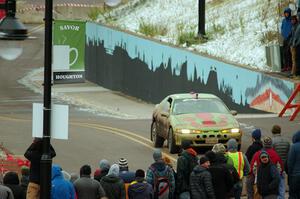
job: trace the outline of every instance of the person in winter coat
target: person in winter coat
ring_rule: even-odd
[[[259,159],[260,165],[258,166],[257,177],[257,186],[258,192],[262,197],[264,199],[277,199],[279,192],[279,184],[280,180],[279,173],[275,165],[270,161],[270,157],[266,151],[262,151],[260,154]]]
[[[64,179],[62,172],[61,166],[53,164],[55,165],[52,165],[52,171],[51,176],[52,174],[52,178],[51,185],[52,183],[51,192],[51,199],[75,199],[75,190],[73,184],[69,181]]]
[[[25,194],[27,192],[27,188],[29,183],[29,168],[26,166],[22,166],[21,169],[21,177],[20,184],[24,191]]]
[[[299,72],[295,70],[297,70],[296,59],[296,49],[297,48],[293,47],[293,41],[295,38],[295,34],[298,24],[298,19],[296,15],[292,15],[294,16],[291,16],[292,29],[291,33],[290,42],[291,53],[292,59],[292,66],[291,75],[289,76],[294,77],[296,77],[296,72],[299,73]]]
[[[235,184],[239,182],[240,180],[240,178],[237,172],[237,171],[233,165],[232,159],[228,157],[226,153],[226,149],[224,145],[220,143],[213,145],[212,151],[215,153],[216,157],[215,161],[218,165],[219,164],[225,168],[229,171],[231,175],[233,180],[233,184]],[[229,194],[229,196],[234,196],[234,188],[232,188]]]
[[[135,180],[132,182],[130,184],[128,188],[128,195],[129,199],[152,199],[153,197],[153,190],[152,186],[148,183],[146,182],[145,178],[145,174],[144,170],[140,169],[137,169],[135,173]]]
[[[12,192],[10,188],[4,185],[0,184],[0,198],[3,199],[1,198],[8,199],[14,199],[13,193]]]
[[[180,156],[177,161],[177,170],[176,189],[176,193],[179,197],[182,193],[182,197],[186,197],[184,195],[189,194],[190,188],[189,184],[190,182],[190,175],[193,170],[193,169],[197,164],[197,152],[191,148],[191,141],[189,140],[183,140],[181,145],[183,150]]]
[[[286,8],[284,11],[284,19],[282,20],[281,29],[281,34],[283,38],[283,42],[284,64],[282,70],[283,71],[288,71],[292,66],[291,54],[290,47],[290,35],[292,30],[291,15],[291,10],[290,8]]]
[[[212,178],[210,173],[207,169],[209,168],[210,163],[208,158],[204,156],[205,157],[201,157],[199,161],[199,165],[195,166],[190,176],[190,187],[191,199],[199,199],[197,198],[206,199],[215,199],[215,196],[213,187],[212,182]]]
[[[250,165],[250,175],[253,175],[254,180],[252,186],[256,184],[257,178],[257,168],[259,167],[260,163],[259,158],[260,154],[262,151],[266,151],[268,154],[271,161],[277,168],[281,176],[284,166],[282,161],[278,154],[276,152],[272,147],[272,138],[268,137],[264,137],[263,142],[263,146],[262,150],[256,152],[254,155]]]
[[[126,196],[125,191],[125,186],[123,181],[119,176],[119,167],[117,164],[113,164],[110,168],[108,174],[101,179],[100,182],[106,194],[106,197],[109,199],[125,199]]]
[[[168,179],[170,187],[169,186],[170,189],[169,198],[173,198],[174,193],[175,189],[175,179],[174,177],[172,168],[170,167],[164,162],[162,158],[162,154],[160,149],[155,149],[153,154],[153,158],[155,162],[151,164],[147,171],[146,176],[146,181],[152,186],[154,195],[155,195],[155,184],[154,184],[158,177],[165,177]]]
[[[4,176],[3,180],[3,184],[11,189],[12,193],[13,193],[14,199],[24,199],[26,198],[26,194],[20,184],[19,177],[18,179],[18,174],[15,172],[9,171],[11,172],[6,173]]]
[[[110,168],[110,164],[108,160],[104,159],[103,159],[99,161],[99,165],[100,171],[98,174],[94,175],[94,179],[98,181],[99,183],[103,176],[106,176]]]
[[[120,158],[118,162],[118,163],[120,170],[119,176],[124,182],[125,183],[131,183],[135,178],[135,172],[129,171],[129,168],[127,159],[123,158]]]
[[[26,198],[31,199],[39,199],[40,197],[40,168],[42,153],[42,148],[43,140],[40,138],[34,138],[33,142],[26,151],[24,155],[24,157],[28,159],[29,160],[31,164],[30,163],[29,185],[28,183]],[[55,157],[56,153],[51,144],[50,146],[50,154],[51,158]]]
[[[208,170],[210,173],[212,177],[212,180],[213,188],[215,192],[216,199],[224,199],[229,198],[228,196],[230,192],[233,187],[233,180],[232,176],[230,172],[227,168],[225,168],[223,164],[217,161],[217,159],[216,155],[213,151],[209,151],[205,153],[205,156],[209,159],[210,163],[210,166]]]
[[[237,171],[240,179],[237,183],[234,184],[233,192],[235,199],[240,199],[243,187],[243,177],[248,175],[248,174],[250,170],[250,166],[246,156],[240,151],[238,151],[238,145],[237,141],[233,138],[232,138],[228,140],[227,144],[227,148],[228,152],[227,153],[228,159],[231,159],[228,163],[233,165]]]
[[[261,140],[261,130],[259,129],[255,129],[252,133],[252,143],[248,148],[245,154],[249,162],[251,162],[254,155],[257,151],[259,151],[263,148],[263,144]],[[247,175],[246,181],[247,193],[248,199],[252,199],[254,195],[253,185],[254,183],[254,175]]]
[[[297,131],[293,136],[292,141],[293,143],[290,149],[288,156],[288,177],[289,189],[289,193],[290,199],[299,199],[300,197],[300,193],[299,189],[300,185],[300,131]]]
[[[295,74],[296,76],[300,76],[300,25],[297,25],[297,26],[294,31],[293,36],[291,39],[292,40],[291,43],[291,47],[295,49],[295,61],[296,65]],[[298,13],[298,20],[299,22],[300,13]]]
[[[104,190],[99,182],[91,178],[91,167],[88,165],[83,165],[80,169],[80,178],[75,181],[74,184],[75,190],[77,194],[78,199],[94,199],[105,198],[105,194]]]

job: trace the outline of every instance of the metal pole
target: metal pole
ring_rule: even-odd
[[[53,0],[46,0],[45,11],[45,35],[44,58],[44,99],[43,122],[43,152],[41,160],[40,189],[41,187],[40,194],[40,198],[45,199],[50,199],[51,193],[51,175],[52,159],[50,153],[50,142],[51,134],[50,136],[51,118],[51,76],[52,72],[51,68],[52,58],[52,18]]]
[[[198,36],[200,36],[200,37],[205,35],[205,0],[198,0]]]

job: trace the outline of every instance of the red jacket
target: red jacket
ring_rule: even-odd
[[[280,175],[283,171],[283,167],[284,169],[283,165],[284,166],[282,161],[278,154],[276,152],[273,148],[264,148],[264,149],[257,151],[254,155],[251,161],[250,168],[250,174],[253,174],[253,169],[255,161],[257,165],[257,169],[260,164],[259,157],[261,153],[262,150],[266,151],[269,154],[271,162],[272,162],[276,167],[279,162],[280,168]]]

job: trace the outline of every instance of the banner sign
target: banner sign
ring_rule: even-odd
[[[81,71],[81,74],[84,73],[85,65],[84,61],[85,55],[85,22],[77,21],[55,20],[54,23],[53,33],[54,31],[53,40],[52,66],[54,72],[67,72],[69,77],[79,77],[77,72]],[[85,79],[75,78],[68,79],[65,79],[64,83],[73,82],[71,83],[78,82],[83,82]],[[59,80],[54,77],[54,83],[56,83],[55,80]],[[74,81],[78,79],[80,81]],[[80,75],[83,77],[85,75]],[[71,74],[74,73],[74,76]]]

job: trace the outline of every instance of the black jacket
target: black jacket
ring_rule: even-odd
[[[14,196],[14,199],[24,199],[26,198],[26,194],[25,190],[21,187],[17,173],[13,172],[10,172],[6,173],[3,179],[3,184],[11,189]]]
[[[278,195],[279,193],[279,186],[280,178],[279,173],[275,165],[274,165],[270,162],[267,164],[262,164],[262,162],[258,168],[257,179],[257,187],[259,194],[263,196],[274,195]]]
[[[212,183],[212,179],[211,175],[207,169],[199,165],[197,165],[193,170],[190,176],[190,188],[191,198],[194,199],[200,199],[198,198],[205,199],[215,199],[215,196],[213,187]]]
[[[34,182],[32,183],[40,184],[40,162],[42,155],[42,140],[38,140],[40,141],[33,142],[26,151],[24,155],[30,162],[30,169],[29,182]],[[50,144],[50,154],[51,158],[55,157],[56,155],[56,153],[52,146]]]
[[[256,152],[262,149],[263,145],[261,141],[259,140],[260,141],[255,140],[252,144],[252,145],[249,146],[245,154],[249,162],[251,162],[251,161],[253,157]]]
[[[126,196],[125,191],[125,186],[123,181],[120,177],[112,175],[108,175],[101,178],[100,183],[101,184],[106,194],[106,197],[109,199],[125,199]]]
[[[228,195],[233,186],[233,179],[231,174],[228,169],[224,167],[224,165],[217,163],[215,163],[213,162],[208,170],[211,173],[213,186],[216,196],[217,199],[223,199],[227,198]]]

